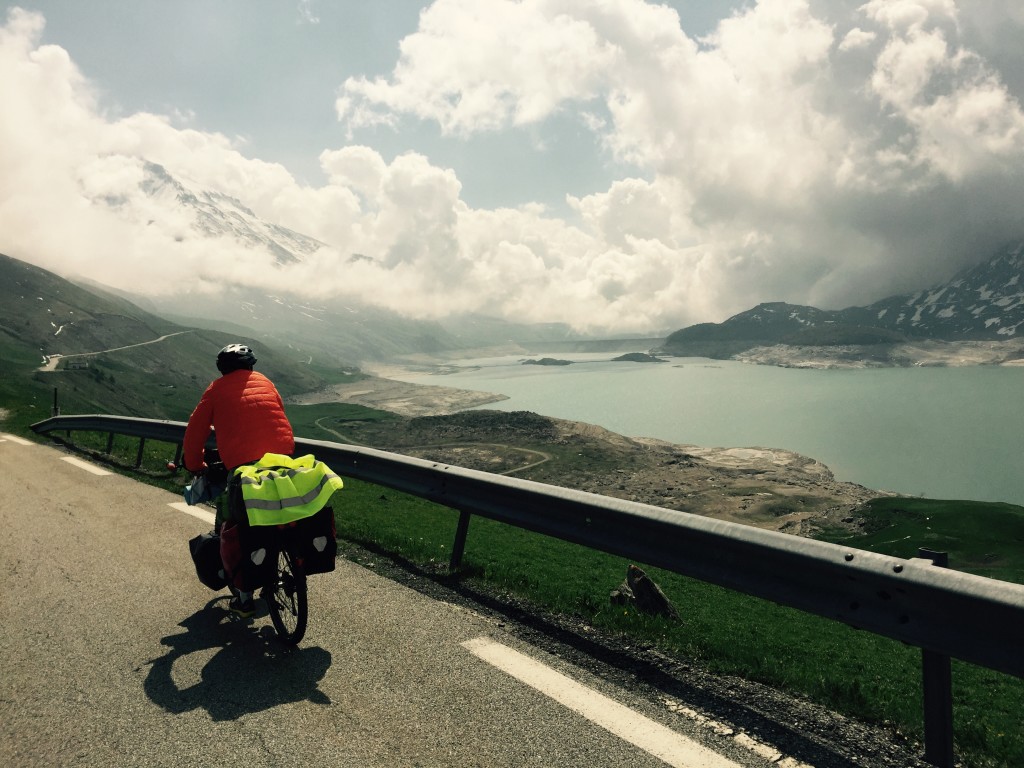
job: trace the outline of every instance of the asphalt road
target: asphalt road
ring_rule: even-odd
[[[722,768],[779,764],[735,749],[728,760],[689,742],[686,720],[506,633],[499,621],[423,595],[341,559],[335,572],[310,579],[310,625],[298,649],[288,651],[278,643],[265,611],[248,621],[227,613],[227,592],[213,593],[196,580],[186,541],[212,526],[171,506],[181,498],[117,474],[94,475],[59,450],[0,435],[0,572],[0,764],[16,766],[578,766]]]

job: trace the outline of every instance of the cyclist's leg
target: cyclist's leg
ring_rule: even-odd
[[[239,518],[234,508],[236,499],[240,502],[241,493],[233,493],[232,485],[233,477],[229,475],[227,488],[216,500],[215,531],[221,536],[221,553],[222,561],[232,594],[237,596],[238,589],[235,583],[238,570],[241,566],[241,532],[238,527]]]

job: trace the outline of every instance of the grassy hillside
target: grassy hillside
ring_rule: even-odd
[[[189,328],[158,317],[115,295],[78,286],[50,272],[0,254],[0,407],[8,412],[6,428],[18,431],[50,415],[55,397],[63,413],[101,413],[180,420],[186,419],[209,381],[219,375],[214,365],[217,352],[228,342],[247,342],[257,351],[258,369],[272,378],[283,396],[316,390],[326,383],[357,375],[354,371],[304,364],[293,351],[275,349],[235,333]],[[46,356],[61,355],[55,370],[43,370]]]
[[[108,294],[100,295],[72,283],[50,272],[0,253],[0,332],[43,355],[58,353],[71,354],[150,340],[182,328],[173,323],[143,311],[129,302]]]

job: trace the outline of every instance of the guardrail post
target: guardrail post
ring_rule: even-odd
[[[115,434],[112,432],[108,433],[108,437],[105,454],[111,455],[112,451]]]
[[[925,736],[925,761],[939,768],[954,768],[951,660],[949,656],[922,648],[922,668]],[[948,567],[948,553],[919,549],[919,557],[930,560],[937,567]]]
[[[460,510],[460,516],[457,527],[455,539],[453,544],[449,568],[449,572],[453,573],[459,569],[464,551],[468,533],[468,529],[471,513],[465,510]]]
[[[135,468],[137,469],[141,467],[146,439],[145,437],[141,437],[139,441],[139,445],[136,459]]]

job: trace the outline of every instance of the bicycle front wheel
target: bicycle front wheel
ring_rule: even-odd
[[[285,549],[278,553],[278,562],[272,582],[264,590],[264,599],[267,604],[272,622],[281,640],[288,644],[295,645],[301,640],[305,632],[308,618],[307,587],[305,574],[297,568],[293,559]]]

